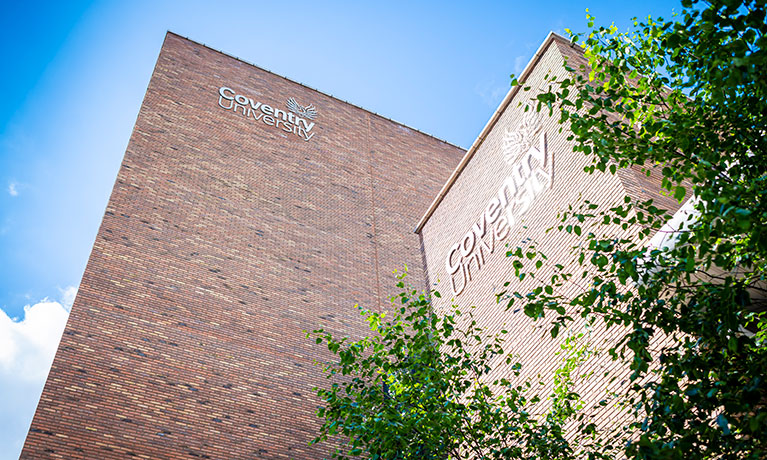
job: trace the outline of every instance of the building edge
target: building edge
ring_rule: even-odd
[[[508,106],[524,82],[535,67],[547,49],[557,40],[569,43],[571,47],[575,45],[567,38],[551,30],[525,67],[518,78],[520,84],[516,86],[511,87],[502,101],[487,123],[459,163],[416,226],[413,232],[419,234],[443,199],[449,191],[456,180],[475,154]]]
[[[399,125],[403,127],[434,139],[453,147],[466,151],[466,148],[455,144],[451,142],[419,129],[413,127],[407,124],[381,114],[336,96],[272,71],[263,67],[208,45],[172,31],[168,30],[165,35],[172,35],[186,40],[197,45],[202,46],[227,57],[231,58],[248,65],[285,80],[316,92],[330,98],[361,110],[382,119]]]

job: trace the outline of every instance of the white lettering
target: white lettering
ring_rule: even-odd
[[[456,242],[450,249],[446,262],[446,266],[449,274],[454,274],[460,268],[461,264],[460,257],[457,264],[454,265],[452,261],[453,259],[453,254],[459,251],[460,244]]]
[[[307,125],[307,121],[301,118],[298,118],[298,121],[305,126],[304,127],[304,128],[307,132],[311,130],[315,124],[314,122],[308,123]]]
[[[467,284],[466,273],[464,268],[462,264],[459,264],[461,275],[463,282],[460,288],[460,290],[456,289],[455,277],[454,274],[450,274],[451,288],[454,296],[460,295],[464,290]]]
[[[473,254],[472,256],[468,258],[468,259],[464,265],[466,273],[466,278],[467,282],[472,280],[471,262],[475,262],[476,267],[476,271],[479,271],[481,268],[480,260],[477,254]]]
[[[519,217],[525,214],[532,206],[535,200],[544,190],[552,187],[554,174],[553,169],[553,157],[548,153],[546,134],[541,132],[538,147],[526,144],[527,152],[521,154],[520,149],[513,151],[511,157],[504,151],[507,161],[514,161],[507,176],[503,181],[497,192],[488,202],[485,208],[469,231],[459,242],[450,247],[446,261],[446,267],[451,278],[451,285],[454,295],[460,294],[487,262],[487,257],[494,253],[496,243],[504,240],[509,236]],[[456,284],[456,274],[460,270],[463,284],[458,291]],[[521,137],[522,141],[515,138],[515,147],[526,139]],[[535,134],[541,130],[532,130]],[[490,233],[488,242],[486,233]]]
[[[490,235],[490,244],[488,245],[483,238],[479,238],[479,252],[478,252],[483,264],[485,263],[485,250],[490,254],[494,253],[495,243],[495,233],[491,228]]]
[[[310,122],[296,115],[294,111],[298,110],[307,112],[307,116],[313,118],[318,114],[311,104],[305,108],[297,104],[293,98],[289,99],[287,105],[290,111],[277,108],[237,93],[231,88],[223,86],[218,89],[219,96],[218,105],[223,109],[238,113],[254,121],[260,121],[269,126],[275,127],[287,133],[291,133],[308,142],[313,138],[316,133],[311,132],[316,122]]]
[[[487,227],[487,223],[486,214],[484,213],[480,216],[480,220],[472,226],[473,233],[474,233],[477,239],[481,239],[486,233]]]
[[[469,256],[475,247],[476,237],[473,231],[469,231],[464,237],[461,243],[461,254],[463,258]]]
[[[498,192],[498,198],[500,202],[501,207],[505,207],[508,206],[508,201],[507,192],[510,197],[514,197],[517,193],[517,188],[515,183],[512,177],[508,176],[504,181],[501,187]]]
[[[496,238],[500,241],[504,240],[508,236],[510,232],[510,227],[505,217],[501,217],[496,227],[495,234]]]
[[[284,121],[287,121],[287,113],[284,111],[280,109],[274,109],[274,117],[276,118],[280,118]]]
[[[486,218],[489,224],[493,224],[498,218],[501,214],[500,200],[496,197],[489,202],[485,211]]]
[[[228,91],[234,95],[234,91],[231,89],[227,87],[221,87],[219,91],[220,97],[221,97],[227,100],[233,100],[235,96],[227,96],[224,92]]]
[[[228,110],[231,109],[234,104],[234,103],[233,99],[226,99],[225,97],[221,96],[219,96],[219,106],[223,108]],[[230,101],[230,105],[227,107],[222,104],[222,100],[226,100],[225,99]]]

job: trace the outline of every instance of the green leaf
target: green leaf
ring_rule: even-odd
[[[684,198],[686,194],[686,190],[685,188],[681,186],[677,186],[675,189],[674,194],[674,198],[681,202]]]

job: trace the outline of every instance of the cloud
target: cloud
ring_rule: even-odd
[[[475,93],[479,95],[483,102],[488,106],[492,108],[496,108],[510,88],[510,80],[504,84],[499,84],[495,79],[491,79],[476,85],[475,88]]]
[[[75,299],[78,290],[75,286],[70,286],[64,289],[60,289],[61,295],[61,303],[64,308],[68,311],[70,311]]]
[[[70,287],[62,291],[61,301],[53,301],[46,298],[35,304],[25,306],[23,319],[11,318],[0,309],[0,428],[0,447],[0,459],[17,459],[22,447],[67,320],[70,308],[76,292],[76,288]]]
[[[10,182],[8,186],[8,192],[11,196],[16,197],[19,193],[18,188],[18,184],[15,182]]]
[[[515,76],[519,77],[524,68],[528,61],[528,57],[525,55],[519,55],[514,59],[513,72]]]

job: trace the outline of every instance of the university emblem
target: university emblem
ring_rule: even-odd
[[[539,119],[538,112],[529,111],[524,113],[521,121],[515,130],[509,129],[505,132],[502,142],[502,154],[505,162],[511,166],[520,191],[526,189],[532,195],[527,199],[531,199],[539,194],[543,188],[551,188],[553,181],[553,156],[548,152],[546,136]]]
[[[525,112],[516,129],[509,129],[503,134],[501,153],[505,162],[509,165],[506,176],[495,195],[489,200],[478,220],[467,232],[461,240],[453,245],[448,252],[445,266],[449,275],[453,294],[457,296],[463,292],[467,285],[485,265],[488,261],[488,257],[494,253],[498,243],[506,239],[525,213],[531,209],[537,197],[552,186],[554,177],[553,165],[554,159],[548,149],[546,135],[535,112]]]
[[[311,104],[305,106],[301,106],[292,96],[287,101],[286,105],[289,110],[294,113],[309,120],[313,120],[317,117],[318,113],[315,107]]]
[[[534,145],[536,134],[541,131],[541,126],[538,121],[538,117],[537,112],[529,111],[524,113],[523,117],[516,130],[508,129],[504,135],[502,145],[502,151],[504,159],[510,166],[514,164]]]

